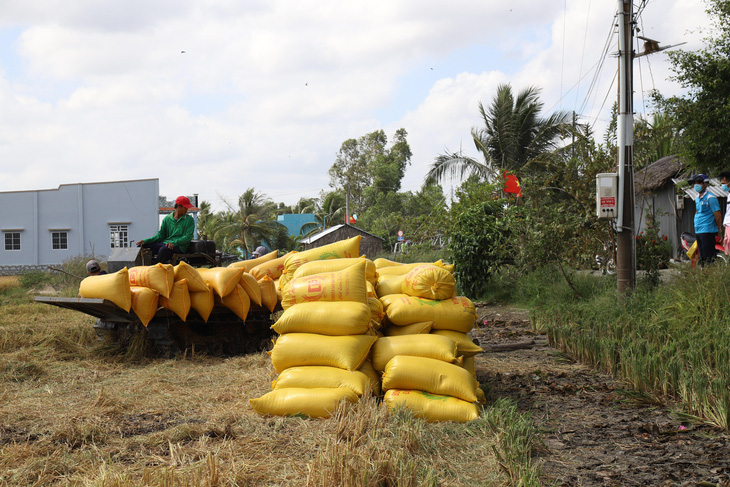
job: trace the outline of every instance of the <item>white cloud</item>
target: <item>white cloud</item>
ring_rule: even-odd
[[[572,109],[583,101],[583,94],[568,93],[561,104],[557,102],[598,59],[611,26],[614,3],[571,0],[563,12],[563,3],[524,1],[505,3],[456,0],[452,2],[418,1],[251,1],[225,0],[97,1],[10,0],[4,4],[0,28],[21,29],[20,36],[0,54],[0,190],[47,188],[73,182],[158,177],[162,195],[197,193],[216,204],[219,194],[233,199],[250,186],[288,204],[328,188],[328,172],[342,141],[382,128],[390,138],[397,127],[407,129],[414,159],[404,181],[404,189],[416,189],[433,158],[446,150],[471,149],[470,129],[479,123],[477,102],[489,103],[498,83],[510,82],[516,90],[530,84],[541,86],[546,107]],[[699,0],[672,1],[668,5],[648,4],[644,19],[647,35],[668,44],[680,41],[682,31],[704,22]],[[666,86],[666,63],[651,58],[654,83],[661,90]],[[599,107],[610,81],[604,77],[596,90]],[[594,117],[598,108],[592,101],[585,109]],[[606,60],[606,72],[615,70],[615,59]],[[590,75],[579,84],[583,92],[590,82]]]

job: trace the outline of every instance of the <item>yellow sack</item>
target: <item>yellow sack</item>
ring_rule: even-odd
[[[429,422],[451,421],[458,422],[468,422],[479,418],[479,411],[476,405],[453,397],[442,395],[435,395],[420,391],[391,389],[384,395],[384,402],[391,410],[401,406],[412,411],[416,416],[424,419]]]
[[[689,249],[686,253],[687,257],[691,260],[693,260],[698,251],[698,244],[696,240],[695,240]]]
[[[79,293],[82,298],[93,298],[109,300],[125,311],[129,312],[131,308],[131,295],[129,274],[126,267],[117,272],[104,275],[90,276],[82,280],[80,284]]]
[[[182,321],[186,321],[186,319],[191,307],[191,302],[186,279],[182,279],[178,281],[175,281],[169,298],[160,297],[159,301],[159,305],[174,312]]]
[[[379,299],[372,297],[368,297],[368,303],[370,311],[371,321],[375,324],[374,328],[378,329],[380,328],[385,315],[383,306]]]
[[[475,360],[473,356],[471,357],[464,357],[462,365],[462,367],[466,370],[476,379]]]
[[[377,294],[375,288],[375,287],[371,282],[366,280],[366,291],[368,299],[373,298],[377,298]]]
[[[130,286],[136,286],[147,287],[155,290],[165,297],[169,297],[174,281],[174,272],[168,272],[168,269],[162,263],[158,263],[152,266],[136,266],[129,269],[129,278]]]
[[[384,390],[399,389],[424,391],[433,394],[452,396],[470,402],[477,401],[476,392],[477,384],[475,378],[466,370],[460,366],[431,358],[399,355],[391,359],[386,366],[382,379],[382,386]]]
[[[292,251],[280,257],[263,262],[253,267],[247,267],[249,273],[259,280],[267,276],[272,279],[278,279],[283,272],[285,258],[298,251]]]
[[[278,296],[275,282],[267,276],[257,281],[260,288],[262,305],[273,313],[277,303],[278,303]]]
[[[132,286],[134,287],[130,287],[132,304],[132,309],[139,318],[144,326],[146,327],[157,312],[158,306],[159,292],[146,287]]]
[[[308,389],[319,388],[329,388],[346,387],[350,389],[359,396],[363,395],[368,386],[368,377],[363,373],[359,371],[350,371],[334,367],[318,366],[305,366],[303,367],[294,367],[288,368],[282,372],[273,384],[273,389],[277,390],[287,388],[304,388]]]
[[[241,279],[239,283],[248,295],[251,301],[258,306],[262,306],[262,299],[261,290],[257,281],[256,278],[247,272],[245,272],[241,275]]]
[[[427,334],[431,332],[432,324],[431,320],[426,322],[420,322],[402,326],[393,325],[389,326],[385,329],[385,336],[397,336],[421,334]]]
[[[393,261],[383,258],[379,258],[374,260],[375,265],[378,270],[382,268],[394,266],[398,266],[403,265],[402,263]]]
[[[234,262],[228,265],[229,268],[244,268],[248,271],[262,263],[270,261],[276,259],[278,256],[278,250],[275,250],[257,258]]]
[[[430,300],[401,294],[399,295],[389,295],[380,298],[385,310],[387,319],[390,323],[401,326],[418,322],[433,321],[432,329],[447,329],[467,333],[473,328],[477,317],[474,305],[468,298],[462,296],[440,301]]]
[[[209,288],[205,291],[198,291],[190,292],[190,299],[191,307],[200,315],[204,322],[207,322],[215,304],[215,299],[213,290]]]
[[[365,277],[367,281],[374,285],[377,281],[377,275],[374,262],[364,257],[358,257],[356,258],[339,258],[323,260],[316,260],[305,263],[295,270],[292,276],[293,278],[329,272],[334,272],[339,271],[358,263],[362,261],[366,262],[365,273]]]
[[[282,307],[285,309],[296,304],[308,302],[323,301],[353,301],[367,304],[367,293],[364,274],[366,263],[362,261],[340,271],[293,278],[282,293]]]
[[[289,333],[278,337],[271,353],[273,367],[279,373],[290,367],[316,365],[336,367],[348,370],[354,370],[358,369],[367,356],[372,345],[378,338],[367,335],[329,336],[305,333]]]
[[[235,290],[241,280],[241,276],[245,270],[243,267],[230,267],[226,268],[220,267],[212,268],[199,268],[198,271],[200,275],[214,291],[221,298],[226,296]]]
[[[444,264],[443,267],[444,269],[453,274],[455,269],[455,268],[454,264]]]
[[[452,297],[456,286],[456,281],[453,274],[445,269],[434,265],[426,264],[414,268],[405,275],[402,285],[402,293],[418,297],[435,300],[444,300]]]
[[[285,261],[285,267],[283,275],[286,275],[289,280],[293,277],[294,272],[302,265],[311,261],[341,258],[349,258],[358,257],[360,254],[359,250],[360,246],[361,236],[354,237],[293,254],[287,257]]]
[[[407,356],[426,357],[450,363],[456,362],[456,344],[450,339],[436,335],[425,334],[384,337],[378,340],[372,347],[372,360],[374,368],[380,372],[384,371],[389,361],[396,356]]]
[[[466,357],[472,357],[475,355],[484,351],[482,348],[475,344],[469,336],[464,333],[451,330],[434,330],[430,333],[446,337],[457,343],[457,354]]]
[[[381,376],[374,368],[370,359],[366,359],[363,363],[358,370],[363,373],[368,377],[368,385],[373,395],[378,396],[381,394]]]
[[[363,303],[351,302],[323,302],[303,303],[287,308],[271,328],[279,334],[294,333],[311,333],[334,336],[349,335],[359,335],[367,333],[370,327],[370,308]]]
[[[336,409],[340,402],[345,401],[356,403],[359,397],[350,389],[346,387],[338,388],[319,388],[315,389],[297,388],[290,388],[274,390],[257,399],[250,399],[250,403],[254,410],[263,415],[292,416],[304,415],[313,418],[329,418]]]
[[[378,273],[379,277],[388,276],[395,276],[404,275],[411,271],[414,268],[425,264],[429,264],[441,267],[443,266],[443,260],[439,260],[432,263],[421,262],[419,263],[402,264],[398,266],[394,266],[386,267],[378,269]]]
[[[377,296],[379,297],[396,294],[402,294],[403,292],[402,288],[405,280],[405,274],[400,276],[383,276],[379,277],[376,289]]]
[[[180,262],[178,265],[174,266],[174,277],[175,281],[183,279],[187,279],[188,291],[191,292],[200,292],[205,291],[206,293],[209,289],[205,281],[201,276],[197,269],[196,269],[185,262]]]
[[[240,285],[236,285],[235,290],[222,298],[215,296],[216,302],[221,304],[230,310],[243,321],[245,321],[250,308],[250,298]]]

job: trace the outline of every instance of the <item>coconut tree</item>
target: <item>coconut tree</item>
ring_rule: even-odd
[[[461,178],[476,175],[482,180],[495,180],[498,174],[506,170],[513,172],[527,172],[548,159],[551,152],[556,148],[561,136],[570,129],[569,114],[562,111],[556,112],[545,118],[539,117],[544,105],[539,98],[539,88],[529,87],[514,96],[510,84],[504,84],[499,86],[491,104],[486,109],[480,101],[479,110],[484,127],[471,129],[472,139],[483,160],[479,160],[463,155],[461,151],[439,155],[432,164],[425,178],[425,184],[440,182],[447,174]]]
[[[260,244],[261,240],[272,241],[276,234],[279,224],[275,219],[277,205],[261,193],[256,192],[254,188],[249,188],[239,197],[237,208],[227,203],[230,211],[231,220],[223,225],[222,231],[227,232],[232,238],[229,245],[239,247],[248,255]]]
[[[312,235],[329,227],[344,221],[346,206],[345,196],[339,191],[332,191],[327,193],[321,198],[321,202],[316,207],[314,213],[317,221],[303,225],[300,231],[305,237]]]

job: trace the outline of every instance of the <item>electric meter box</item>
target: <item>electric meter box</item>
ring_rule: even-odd
[[[596,175],[596,209],[598,218],[616,218],[618,214],[618,177],[616,173],[600,173]]]

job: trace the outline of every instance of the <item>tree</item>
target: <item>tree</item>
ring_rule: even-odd
[[[395,132],[394,141],[391,147],[387,147],[388,140],[383,130],[378,130],[356,139],[349,139],[343,143],[338,154],[335,162],[329,170],[330,180],[330,186],[343,191],[349,191],[351,213],[357,213],[363,211],[366,206],[366,192],[371,199],[374,194],[392,191],[398,191],[406,168],[410,164],[411,152],[406,139],[407,133],[404,129],[400,129]]]
[[[264,240],[270,242],[274,240],[277,234],[277,230],[280,225],[275,219],[277,205],[263,194],[256,192],[254,188],[249,188],[239,197],[237,209],[227,203],[230,211],[231,219],[222,225],[221,230],[231,236],[230,245],[239,247],[248,255]]]
[[[317,222],[307,223],[301,227],[300,233],[305,236],[309,236],[317,233],[327,228],[344,222],[345,212],[345,197],[343,193],[339,191],[331,191],[321,196],[321,201],[315,204],[313,210]]]
[[[686,96],[666,98],[655,92],[653,96],[657,104],[675,118],[679,127],[682,127],[680,154],[687,161],[696,166],[697,170],[705,172],[715,172],[730,167],[730,71],[730,0],[706,0],[708,14],[713,17],[713,31],[714,35],[705,39],[706,47],[697,51],[672,50],[668,54],[675,75],[671,77],[690,91]]]
[[[482,128],[472,128],[471,135],[477,151],[481,154],[483,161],[465,156],[460,151],[439,155],[432,164],[426,178],[427,183],[440,181],[448,174],[462,178],[474,174],[484,181],[496,181],[497,176],[504,170],[525,172],[531,170],[546,159],[555,148],[560,137],[570,129],[568,112],[556,112],[544,119],[539,116],[544,104],[539,100],[539,88],[529,87],[519,93],[515,99],[510,84],[504,84],[499,86],[491,104],[487,110],[480,101],[479,110],[483,124]]]

